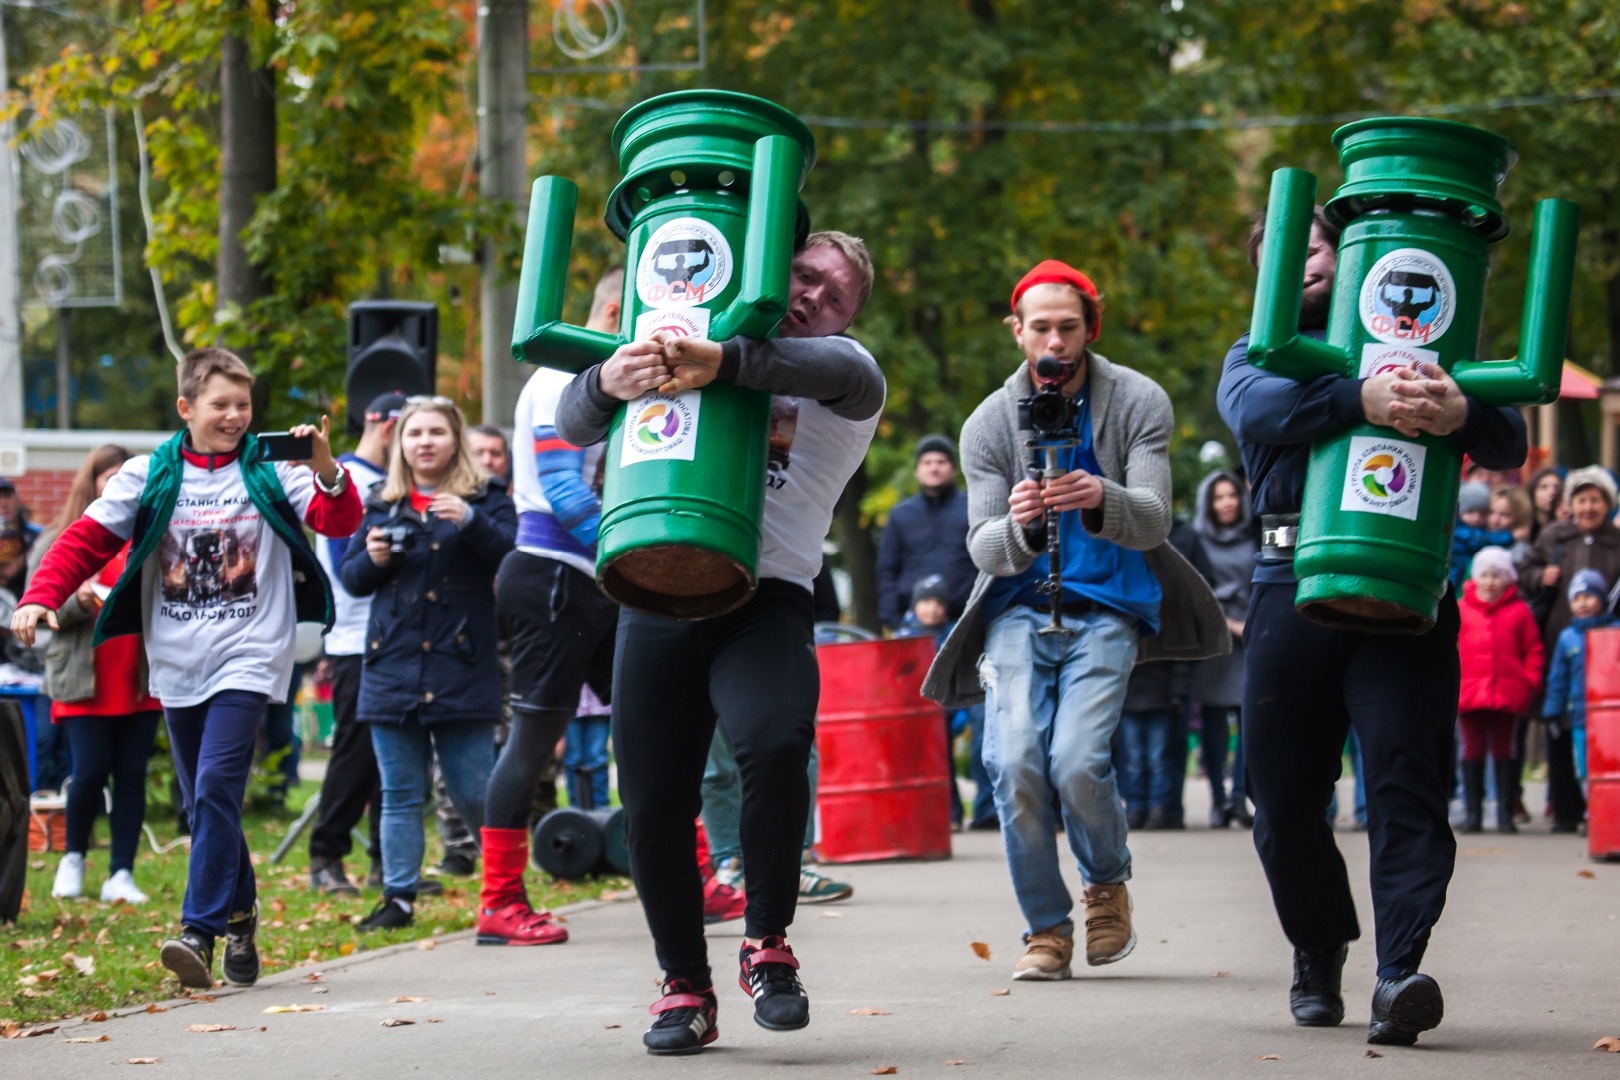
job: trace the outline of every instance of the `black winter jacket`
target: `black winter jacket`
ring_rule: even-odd
[[[401,723],[413,708],[424,725],[451,721],[494,723],[501,718],[501,683],[493,581],[503,557],[515,547],[516,511],[512,500],[496,482],[486,482],[468,501],[474,512],[460,527],[430,514],[426,520],[405,500],[391,505],[380,500],[380,484],[366,498],[364,519],[338,570],[344,587],[356,597],[372,596],[357,715],[364,722]],[[374,526],[399,523],[414,529],[415,542],[402,557],[381,568],[369,558],[364,540]]]
[[[893,507],[881,538],[877,566],[881,623],[891,629],[898,629],[911,607],[911,593],[917,582],[935,573],[944,579],[950,618],[961,615],[978,573],[967,550],[968,498],[954,483],[937,497],[921,493],[901,501]]]

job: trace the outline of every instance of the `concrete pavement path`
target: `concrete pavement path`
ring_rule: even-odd
[[[1338,1029],[1297,1029],[1286,1012],[1290,951],[1277,926],[1248,833],[1193,830],[1132,836],[1138,949],[1127,960],[1054,985],[1012,982],[1021,929],[996,834],[957,836],[956,856],[949,861],[834,867],[857,891],[846,903],[802,908],[792,936],[812,1000],[812,1025],[803,1033],[773,1034],[752,1024],[750,1003],[732,979],[740,922],[710,928],[720,1005],[720,1041],[696,1058],[653,1059],[639,1043],[658,976],[638,904],[601,903],[570,914],[571,943],[557,948],[477,948],[467,934],[441,939],[431,951],[408,945],[323,966],[318,984],[299,968],[241,992],[220,991],[216,1001],[64,1028],[54,1035],[0,1043],[0,1075],[41,1079],[100,1075],[132,1058],[159,1058],[153,1073],[225,1080],[322,1076],[649,1077],[862,1077],[892,1066],[900,1077],[1459,1077],[1620,1076],[1620,1056],[1591,1051],[1594,1040],[1620,1033],[1620,865],[1588,863],[1581,840],[1542,834],[1463,837],[1451,899],[1425,966],[1445,988],[1447,1020],[1415,1049],[1381,1048],[1370,1058],[1364,1037],[1373,972],[1370,924],[1352,951],[1346,975],[1348,1018]],[[1367,920],[1365,835],[1344,831],[1339,836]],[[266,1015],[268,1006],[322,1004],[320,1012]],[[195,1024],[234,1024],[236,1031],[194,1033]],[[62,1039],[99,1035],[105,1043],[63,1044]],[[989,963],[974,955],[973,941],[990,945]],[[382,1026],[390,1018],[415,1019],[414,1025]]]

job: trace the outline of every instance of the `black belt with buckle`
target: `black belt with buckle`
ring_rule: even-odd
[[[1300,514],[1261,515],[1262,533],[1261,561],[1274,563],[1292,561],[1298,542]]]

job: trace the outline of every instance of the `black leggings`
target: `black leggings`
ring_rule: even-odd
[[[810,809],[807,767],[814,734],[820,682],[812,635],[812,597],[803,587],[767,578],[747,605],[724,616],[697,622],[680,622],[628,610],[620,616],[614,676],[613,737],[633,875],[661,964],[670,979],[687,979],[697,988],[710,985],[703,917],[703,890],[695,858],[695,821],[702,808],[701,783],[718,714],[734,744],[742,787],[740,835],[746,878],[746,936],[784,935],[796,909],[802,842]]]
[[[519,829],[527,827],[535,790],[545,766],[553,756],[556,744],[575,715],[573,710],[535,710],[516,705],[513,710],[510,733],[491,774],[486,800],[484,825],[489,828]]]
[[[155,711],[117,716],[80,715],[64,718],[73,761],[72,781],[68,789],[66,809],[66,850],[82,854],[89,850],[94,822],[103,805],[103,792],[110,778],[114,789],[110,815],[111,851],[108,874],[132,869],[146,810],[146,776],[160,713]]]

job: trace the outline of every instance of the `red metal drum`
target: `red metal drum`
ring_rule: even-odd
[[[1595,859],[1620,858],[1620,628],[1591,630],[1587,636],[1586,691],[1587,695],[1586,744],[1588,788],[1588,854]]]
[[[920,686],[936,651],[933,638],[921,637],[822,645],[817,648],[820,676],[817,742],[820,760],[817,810],[820,821],[818,852],[830,863],[898,858],[945,858],[950,856],[950,800],[956,796],[948,762],[944,720],[940,707],[920,696]]]

